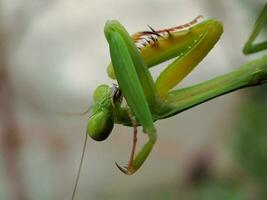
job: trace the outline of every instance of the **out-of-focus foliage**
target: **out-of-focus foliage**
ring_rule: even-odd
[[[235,149],[240,166],[244,170],[261,186],[263,194],[267,195],[267,169],[266,171],[267,165],[267,86],[259,88],[253,91],[248,98],[241,107],[240,118],[238,125],[238,131],[236,137],[235,145]]]

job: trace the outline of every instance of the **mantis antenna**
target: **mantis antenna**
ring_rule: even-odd
[[[79,180],[82,167],[84,159],[85,151],[87,144],[88,137],[88,133],[86,132],[85,131],[85,136],[84,143],[82,149],[82,153],[79,165],[78,171],[76,176],[74,188],[72,193],[72,197],[71,200],[74,200],[78,184]]]
[[[76,113],[72,113],[60,112],[56,112],[56,114],[68,116],[82,116],[90,112],[90,107],[88,108],[84,111]]]

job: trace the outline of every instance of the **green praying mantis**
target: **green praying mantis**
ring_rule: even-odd
[[[117,167],[125,174],[130,175],[136,172],[143,164],[150,154],[157,139],[157,132],[153,122],[173,116],[192,107],[216,97],[243,88],[262,84],[267,82],[267,56],[266,56],[243,65],[234,71],[218,77],[187,88],[177,89],[173,88],[186,77],[210,51],[219,39],[223,31],[223,26],[218,20],[209,19],[197,24],[197,22],[201,15],[192,21],[183,25],[167,29],[155,30],[150,27],[149,31],[138,32],[130,36],[126,30],[118,21],[114,20],[107,21],[105,25],[104,31],[110,50],[111,63],[108,67],[107,71],[110,78],[117,80],[118,85],[109,86],[107,85],[101,85],[97,87],[93,94],[94,105],[90,108],[91,114],[88,121],[86,137],[79,169],[72,197],[73,199],[75,193],[80,173],[88,135],[93,139],[97,141],[103,141],[109,136],[113,129],[114,123],[123,125],[133,127],[133,141],[131,153],[127,167],[121,167],[116,163]],[[254,45],[253,43],[267,19],[267,8],[266,6],[259,17],[251,34],[244,48],[244,53],[250,53],[259,51],[267,48],[267,41]],[[173,62],[166,67],[154,81],[148,69],[172,58],[175,58]],[[144,134],[148,136],[148,140],[136,156],[135,153],[137,139],[137,126],[142,126]],[[124,98],[127,104],[122,104]]]

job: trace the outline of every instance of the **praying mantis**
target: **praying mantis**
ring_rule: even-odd
[[[209,19],[197,24],[197,22],[201,15],[192,21],[183,25],[167,29],[155,30],[150,27],[149,31],[138,32],[130,36],[126,30],[118,21],[114,20],[107,21],[105,25],[104,31],[106,39],[109,45],[111,62],[107,69],[109,77],[117,81],[118,85],[109,86],[104,84],[97,87],[93,94],[94,105],[90,108],[91,114],[88,121],[85,143],[84,143],[82,156],[72,198],[74,197],[79,177],[88,135],[93,139],[97,141],[102,141],[106,139],[112,131],[114,124],[118,124],[133,127],[133,141],[131,153],[127,167],[121,167],[116,163],[117,167],[125,174],[130,175],[134,174],[143,164],[150,154],[157,139],[157,132],[154,125],[155,121],[167,118],[175,115],[192,107],[214,98],[241,88],[259,85],[267,82],[267,56],[258,59],[243,65],[234,71],[190,87],[179,89],[173,88],[184,79],[198,64],[208,53],[214,46],[219,39],[223,31],[223,26],[218,20]],[[267,48],[267,41],[254,45],[253,42],[262,28],[264,23],[267,19],[267,8],[266,6],[258,19],[252,32],[244,48],[244,53],[250,53],[262,50]],[[136,156],[135,153],[137,139],[137,126],[142,126],[144,134],[148,136],[148,140]],[[155,81],[148,69],[173,58],[175,58],[173,62],[166,67]],[[122,104],[124,98],[126,103]]]

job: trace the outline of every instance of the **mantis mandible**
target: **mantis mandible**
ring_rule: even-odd
[[[157,138],[156,128],[154,126],[155,121],[173,116],[192,107],[216,97],[233,91],[242,88],[266,83],[267,77],[267,56],[266,56],[243,65],[234,71],[218,77],[190,87],[179,89],[172,89],[179,83],[189,74],[208,53],[216,43],[220,37],[223,31],[223,25],[218,21],[213,19],[209,19],[197,24],[197,20],[202,17],[200,16],[186,24],[168,29],[156,30],[150,27],[149,31],[137,32],[131,36],[119,22],[115,20],[106,21],[104,32],[110,48],[111,63],[108,67],[107,71],[110,78],[117,80],[118,86],[99,85],[96,89],[93,95],[94,104],[90,109],[91,115],[88,121],[86,137],[83,149],[82,157],[73,193],[73,199],[75,193],[80,173],[88,135],[93,139],[97,141],[105,140],[110,134],[115,123],[133,127],[133,145],[129,162],[126,167],[121,167],[116,163],[117,167],[125,174],[130,175],[136,172],[143,164],[152,150]],[[135,153],[137,126],[143,126],[143,132],[147,135],[148,139],[147,143],[143,146],[136,156]],[[252,35],[245,47],[245,52],[261,50],[267,46],[266,42],[256,47],[251,45],[264,23],[255,27]],[[150,73],[149,68],[153,67],[172,58],[176,59],[164,69],[154,82]],[[264,20],[258,19],[265,22],[267,12],[264,8]],[[122,104],[123,97],[126,101],[126,105]]]

